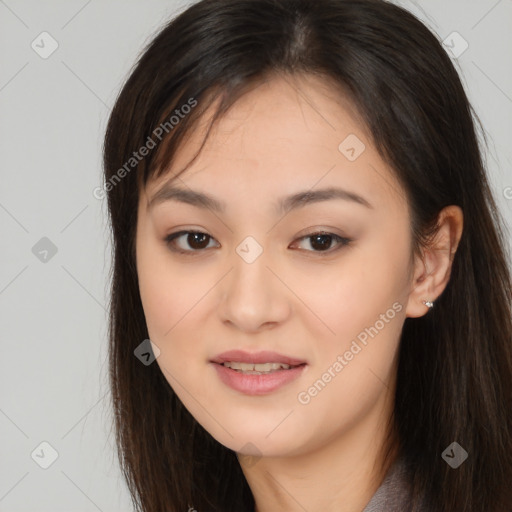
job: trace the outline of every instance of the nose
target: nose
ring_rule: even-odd
[[[257,332],[275,327],[288,319],[292,308],[290,301],[293,295],[285,284],[286,280],[265,250],[254,259],[245,257],[244,252],[240,250],[232,256],[232,266],[230,271],[222,281],[220,288],[220,300],[218,311],[221,321],[246,332]]]

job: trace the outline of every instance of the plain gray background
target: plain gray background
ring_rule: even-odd
[[[110,426],[106,354],[108,283],[110,256],[105,203],[93,197],[93,189],[101,184],[101,143],[109,111],[123,82],[141,50],[169,17],[182,10],[186,2],[164,1],[76,0],[70,1],[0,0],[0,130],[1,152],[0,224],[1,228],[0,302],[1,328],[0,395],[0,512],[131,511],[127,489],[118,469]],[[469,96],[489,136],[490,150],[486,155],[492,186],[510,231],[512,224],[512,121],[512,0],[450,1],[440,0],[418,1],[396,2],[416,14],[449,46]],[[47,57],[53,43],[59,47]]]

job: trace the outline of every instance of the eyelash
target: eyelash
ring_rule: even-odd
[[[317,231],[319,232],[314,232],[299,238],[298,240],[302,240],[315,237],[319,235],[332,237],[338,244],[334,249],[330,249],[323,251],[306,250],[306,252],[310,252],[317,253],[321,255],[329,255],[339,250],[343,247],[349,246],[353,240],[340,236],[336,234],[324,231]],[[170,250],[177,253],[189,255],[191,256],[195,253],[204,252],[207,248],[192,250],[185,250],[177,248],[173,245],[174,240],[184,235],[197,234],[206,235],[212,241],[213,237],[201,231],[191,230],[187,231],[183,230],[167,235],[164,239]]]

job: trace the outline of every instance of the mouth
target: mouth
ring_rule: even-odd
[[[284,370],[288,370],[294,368],[305,365],[306,363],[299,365],[291,365],[284,363],[280,363],[276,362],[268,363],[257,364],[240,362],[230,361],[222,363],[223,366],[244,374],[251,375],[260,375],[272,373]]]
[[[294,380],[300,376],[307,365],[306,361],[273,352],[267,352],[249,353],[241,351],[231,351],[220,354],[210,361],[217,370],[218,375],[223,382],[230,387],[242,393],[249,395],[261,395],[269,393]]]
[[[274,365],[279,364],[288,369],[287,367],[293,367],[307,364],[307,361],[290,356],[285,355],[270,351],[263,351],[251,353],[240,350],[232,350],[216,355],[210,362],[221,364],[229,363],[235,365],[231,368],[245,371],[254,370],[254,365]],[[265,371],[277,369],[272,367],[260,370]]]

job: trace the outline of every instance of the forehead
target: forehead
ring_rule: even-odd
[[[310,189],[318,185],[326,186],[341,185],[348,189],[366,191],[366,196],[386,196],[387,200],[404,200],[404,194],[393,173],[383,161],[373,146],[367,129],[355,107],[342,91],[331,83],[312,76],[293,77],[285,76],[269,79],[243,95],[216,122],[205,140],[210,121],[217,104],[213,103],[179,147],[172,164],[158,179],[149,181],[145,189],[147,200],[168,183],[196,185],[227,199],[250,194],[260,195],[262,200],[281,195],[283,191]],[[174,178],[195,156],[205,142],[196,160],[178,178]]]

